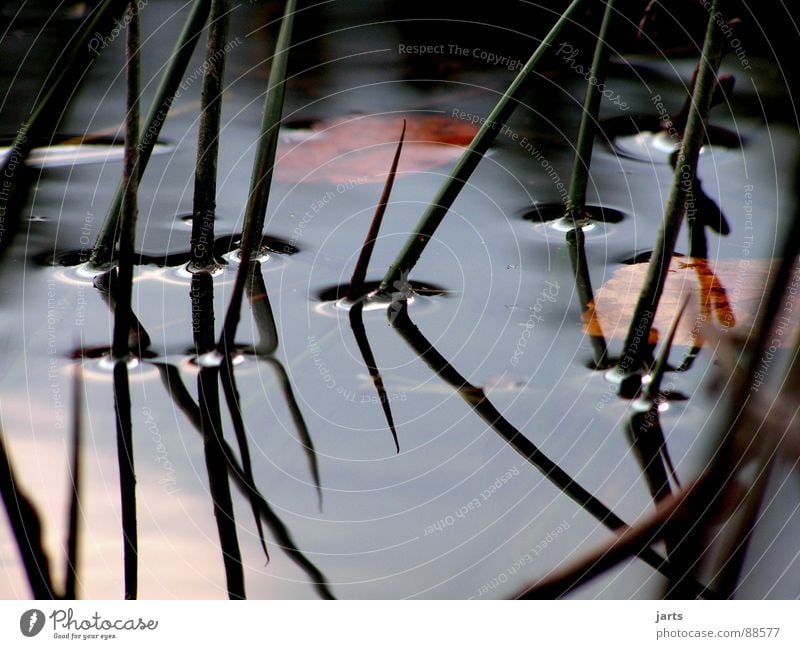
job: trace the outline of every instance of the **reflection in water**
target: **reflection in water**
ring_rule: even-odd
[[[179,250],[174,252],[154,253],[140,252],[135,254],[135,265],[140,266],[155,266],[159,268],[176,268],[186,266],[192,259],[191,250]],[[89,250],[70,250],[62,251],[50,249],[33,256],[33,261],[38,265],[49,267],[56,265],[70,267],[74,267],[85,262],[89,256]],[[213,245],[214,256],[219,259],[234,254],[239,247],[242,235],[238,233],[216,236]],[[299,250],[296,245],[289,241],[266,235],[261,238],[261,248],[269,252],[281,255],[295,255]],[[86,269],[87,277],[91,277],[99,273]]]
[[[253,348],[255,357],[271,366],[277,374],[283,395],[308,460],[310,470],[317,490],[320,508],[322,507],[322,491],[316,452],[307,426],[294,394],[290,379],[283,365],[274,355],[278,345],[278,334],[260,264],[257,260],[250,262],[245,289],[247,293],[259,341]]]
[[[218,366],[200,366],[197,379],[197,390],[199,399],[200,425],[210,492],[215,516],[226,577],[229,599],[242,599],[246,598],[242,559],[222,442],[223,432],[220,411]],[[193,334],[197,358],[214,351],[213,277],[207,273],[197,273],[193,275],[190,293],[193,318]],[[252,482],[252,472],[249,468],[249,454],[245,452],[243,458],[246,475]]]
[[[76,144],[56,144],[33,149],[26,159],[26,165],[32,168],[45,169],[51,169],[59,167],[67,167],[71,168],[77,165],[92,164],[106,164],[120,161],[123,157],[124,151],[123,145],[112,142],[106,143],[96,140],[91,142]],[[170,152],[171,147],[165,144],[159,144],[154,147],[153,154],[165,154]],[[4,164],[6,159],[11,153],[11,149],[7,147],[0,147],[0,167]]]
[[[591,306],[594,302],[594,295],[585,252],[585,235],[582,228],[568,230],[566,237],[570,260],[575,278],[575,284],[584,321],[589,315]],[[601,327],[599,323],[595,330],[588,334],[593,351],[593,364],[596,369],[606,369],[614,365],[615,361],[609,359],[606,341]]]
[[[21,490],[17,476],[7,452],[5,438],[0,429],[0,492],[16,543],[33,596],[37,599],[53,599],[57,597],[52,581],[49,559],[43,547],[42,523],[38,511],[29,497]]]
[[[376,361],[368,340],[363,320],[363,300],[359,300],[349,308],[349,320],[353,334],[376,391],[395,445],[396,451],[400,453],[400,446],[389,399]]]
[[[83,421],[84,379],[82,365],[78,364],[73,370],[72,403],[72,437],[71,441],[72,453],[69,475],[70,497],[67,521],[66,573],[64,591],[65,599],[73,600],[78,598],[79,553],[79,511],[81,502],[82,474]]]
[[[627,525],[603,503],[581,486],[508,421],[494,406],[481,389],[469,383],[429,342],[409,318],[407,306],[403,306],[396,315],[393,325],[400,335],[437,375],[450,384],[475,412],[518,453],[541,472],[549,480],[584,509],[612,531],[623,532]],[[645,547],[637,553],[642,560],[661,573],[670,576],[675,575],[672,566],[650,547]],[[696,584],[695,594],[702,592],[703,588]]]
[[[276,515],[269,504],[238,462],[232,449],[223,438],[218,438],[218,443],[227,473],[241,492],[253,505],[274,536],[277,543],[288,555],[291,559],[309,575],[318,594],[325,599],[333,598],[327,584],[327,579],[311,561],[299,550],[286,527]],[[159,368],[163,382],[173,402],[186,414],[196,430],[202,434],[202,417],[199,406],[195,402],[183,383],[178,369],[172,365],[156,364]]]
[[[124,599],[136,599],[138,594],[138,530],[136,508],[136,482],[133,452],[133,429],[131,417],[131,404],[127,362],[123,360],[115,362],[113,373],[114,379],[114,408],[116,424],[117,455],[119,470],[119,483],[124,555]]]
[[[581,310],[607,296],[600,284],[615,267],[606,261],[643,249],[639,234],[655,228],[670,150],[658,123],[618,145],[647,141],[657,167],[602,153],[595,161],[599,205],[615,205],[636,221],[605,220],[565,251],[530,238],[530,223],[505,217],[554,200],[552,183],[511,136],[498,140],[440,239],[454,254],[426,257],[424,274],[450,289],[450,300],[417,299],[411,311],[420,327],[448,333],[434,344],[455,364],[477,368],[469,383],[418,337],[420,357],[440,372],[441,382],[395,342],[400,327],[414,335],[415,327],[401,320],[396,330],[369,321],[369,307],[349,310],[350,326],[316,311],[318,288],[331,285],[336,299],[344,297],[342,262],[364,234],[357,215],[374,201],[375,186],[358,179],[384,180],[400,117],[441,114],[439,140],[474,130],[469,118],[485,115],[514,72],[470,56],[397,56],[397,44],[441,38],[442,21],[363,24],[364,15],[338,1],[310,11],[321,20],[297,19],[309,42],[298,46],[286,103],[293,120],[361,137],[364,155],[339,141],[345,155],[317,172],[350,183],[274,183],[269,220],[269,298],[259,264],[247,274],[250,317],[228,357],[201,369],[189,359],[200,349],[215,350],[213,331],[193,345],[186,293],[206,283],[219,313],[237,264],[234,253],[220,276],[195,282],[183,269],[190,258],[187,227],[172,215],[188,212],[200,83],[185,91],[164,127],[174,155],[153,157],[143,198],[149,218],[137,263],[160,267],[139,270],[136,295],[141,322],[132,319],[128,343],[140,362],[126,371],[136,468],[140,597],[218,597],[226,586],[232,596],[305,596],[312,580],[320,596],[332,596],[318,565],[337,577],[337,596],[469,596],[476,584],[502,572],[527,550],[518,544],[577,511],[573,538],[559,540],[527,572],[543,574],[609,533],[541,479],[539,469],[523,473],[477,515],[420,540],[423,529],[457,511],[493,479],[486,457],[537,459],[540,469],[609,528],[617,521],[595,496],[632,524],[675,486],[663,438],[668,421],[651,403],[629,421],[633,453],[619,427],[620,403],[592,412],[607,386],[573,357],[580,331],[563,302],[551,303],[534,333],[512,390],[480,391],[489,376],[508,376],[507,333],[517,334],[502,305],[522,302],[518,287],[575,276]],[[97,292],[69,266],[86,259],[84,228],[92,240],[119,178],[113,164],[44,169],[30,197],[35,220],[27,220],[27,203],[19,203],[26,227],[4,265],[3,411],[7,436],[0,463],[17,462],[0,484],[21,510],[0,528],[3,558],[10,577],[0,584],[4,596],[25,594],[25,564],[45,566],[48,551],[59,596],[66,548],[65,481],[48,478],[67,474],[68,427],[58,428],[59,409],[50,390],[49,361],[66,358],[76,331],[87,334],[83,357],[108,353],[108,323],[101,299],[114,308],[113,276],[100,277]],[[85,532],[77,587],[84,596],[118,597],[124,541],[119,533],[118,450],[111,435],[112,396],[126,400],[121,370],[86,360],[86,445],[80,505]],[[226,125],[220,160],[219,229],[238,232],[258,107],[251,103],[264,89],[269,39],[257,40],[260,29],[229,54],[237,74],[246,71],[225,101],[236,120]],[[736,163],[747,150],[724,152],[726,133],[712,126],[704,160],[725,163],[725,172],[697,186],[698,211],[689,251],[696,258],[726,226],[721,210],[734,217],[743,184],[779,188],[787,152],[779,149],[776,170],[749,156],[745,178]],[[769,262],[743,267],[686,259],[675,280],[701,286],[700,316],[719,320],[735,313],[738,328],[756,312]],[[572,155],[561,133],[572,132],[573,88],[555,66],[536,85],[537,113],[520,108],[508,127],[521,137],[534,138],[556,168]],[[439,170],[399,176],[385,238],[376,245],[374,269],[391,261],[393,232],[404,232],[439,185]],[[635,560],[624,571],[581,592],[626,598],[660,582],[653,569]],[[309,351],[308,333],[321,342],[330,333],[319,357],[353,402],[320,385],[317,366],[280,362]],[[309,140],[295,129],[281,145],[295,157],[285,173],[310,170],[302,156],[332,139]],[[688,408],[668,437],[672,453],[694,444],[701,423]],[[619,331],[605,318],[591,341],[594,363],[606,361]],[[508,32],[510,43],[493,32],[492,45],[500,55],[522,58],[530,50],[530,36]],[[763,190],[757,194],[766,232],[781,218],[785,196]],[[268,23],[270,6],[256,3],[233,12],[231,19],[257,29]],[[212,506],[238,540],[211,521],[207,475],[219,469],[211,479],[231,505]],[[40,546],[18,560],[14,534],[20,514]],[[104,56],[93,69],[86,98],[102,97],[110,72]],[[447,155],[462,145],[455,139],[426,146],[419,131],[413,138],[420,154]],[[487,52],[487,27],[476,21],[458,35]],[[673,68],[654,62],[647,70],[659,84],[683,85]],[[152,3],[142,17],[153,25],[184,2]],[[703,410],[716,407],[691,383],[693,373],[675,377]],[[174,481],[162,485],[164,458],[153,461],[155,444],[169,446]],[[741,124],[749,145],[766,140],[765,128],[750,116]],[[119,121],[119,104],[111,100],[96,112],[101,128]],[[98,130],[82,109],[64,122],[69,131]],[[521,434],[535,411],[536,442],[556,461],[551,464]],[[215,253],[223,258],[238,247],[238,234],[216,237]],[[156,39],[149,45],[154,60],[167,60],[174,39]],[[316,511],[309,469],[321,504],[320,468],[326,483],[324,515]],[[664,561],[650,539],[637,548],[652,564]],[[387,428],[403,437],[403,454],[388,453]],[[638,92],[621,66],[612,82],[625,92]],[[53,308],[58,328],[52,355],[45,316]],[[33,575],[34,591],[53,594],[51,577]],[[335,19],[348,38],[317,38]],[[684,95],[658,88],[670,108],[678,108]],[[728,252],[739,244],[740,223],[732,218]],[[779,593],[791,595],[797,571],[788,571]],[[677,334],[681,345],[692,344],[692,322]],[[682,456],[680,470],[690,477],[695,455]],[[426,7],[392,4],[412,18]],[[778,141],[793,142],[794,129],[779,129]],[[269,571],[260,570],[266,544],[272,553]],[[588,411],[572,407],[578,393],[589,402]],[[220,554],[240,553],[242,563],[220,561]],[[583,452],[593,460],[576,473]],[[657,326],[664,332],[672,315],[666,313]],[[503,17],[511,25],[540,23]],[[628,292],[635,293],[635,277],[627,276]],[[555,387],[553,367],[564,368]],[[335,198],[316,212],[329,191]],[[384,7],[367,9],[384,19]],[[486,435],[485,420],[499,433]],[[198,53],[187,69],[203,63]],[[696,375],[707,369],[701,355]]]

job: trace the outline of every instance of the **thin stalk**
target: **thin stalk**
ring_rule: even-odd
[[[214,258],[214,224],[216,216],[217,167],[222,109],[222,98],[230,7],[230,0],[213,0],[208,36],[202,94],[194,191],[191,248],[192,259],[188,267],[192,272],[213,270],[216,265]]]
[[[248,262],[254,259],[261,242],[279,135],[285,93],[286,77],[294,16],[297,0],[287,0],[280,26],[271,66],[258,143],[253,169],[249,196],[245,214],[245,224],[239,254],[241,262],[237,274],[218,346],[226,353],[233,344],[240,317],[241,304],[247,282]]]
[[[642,291],[639,297],[623,348],[621,359],[615,371],[619,376],[639,371],[643,367],[646,343],[663,290],[680,228],[685,214],[692,211],[695,199],[693,193],[700,149],[703,143],[709,113],[716,85],[716,77],[723,53],[724,45],[723,35],[716,22],[716,17],[723,0],[713,0],[708,22],[697,80],[692,96],[692,109],[688,116],[686,128],[677,157],[673,181],[664,216],[646,274]]]
[[[652,403],[657,400],[660,390],[662,382],[668,366],[669,355],[673,345],[677,330],[689,300],[688,295],[683,298],[679,309],[673,318],[658,357],[650,376],[650,381],[645,384],[643,391],[643,398]]]
[[[123,545],[124,581],[124,599],[133,601],[138,595],[138,533],[136,497],[136,482],[133,449],[133,433],[129,379],[127,364],[123,361],[116,361],[113,371],[117,453],[119,476]]]
[[[291,381],[282,363],[273,355],[277,348],[279,339],[260,264],[256,261],[252,261],[252,270],[248,273],[247,292],[259,340],[254,349],[254,354],[260,359],[272,366],[276,373],[280,383],[280,387],[308,460],[310,470],[317,490],[320,509],[322,508],[322,493],[319,470],[315,448],[303,416],[295,397]],[[263,389],[271,389],[272,385],[263,385]]]
[[[377,363],[369,343],[363,320],[363,302],[358,302],[349,309],[349,320],[353,334],[376,391],[395,445],[396,453],[400,452],[398,437],[390,404]]]
[[[703,478],[699,479],[684,491],[660,501],[653,512],[644,516],[635,524],[621,531],[617,536],[564,567],[555,569],[544,577],[525,587],[512,596],[513,599],[556,599],[567,595],[575,589],[616,566],[657,542],[667,534],[679,534],[685,523],[692,516],[692,507],[698,504],[697,494],[701,490]],[[706,590],[702,595],[707,598],[718,598],[712,591]]]
[[[647,411],[635,411],[628,420],[626,427],[626,434],[634,454],[641,468],[643,476],[655,505],[671,496],[673,492],[670,480],[670,474],[674,479],[675,475],[669,455],[660,419],[659,405],[654,403]],[[664,530],[663,539],[666,556],[676,576],[691,570],[690,566],[681,566],[676,559],[677,554],[674,550],[680,542],[680,533],[673,530]],[[697,592],[688,589],[671,591],[668,599],[694,598]],[[681,486],[676,482],[677,488]]]
[[[758,460],[758,468],[741,509],[739,522],[723,540],[724,546],[720,553],[723,563],[715,573],[714,584],[717,590],[725,597],[733,597],[737,589],[750,541],[762,506],[765,493],[775,462],[779,445],[784,437],[766,429],[759,434],[765,439],[761,443]],[[795,341],[792,360],[784,375],[777,401],[785,400],[796,403],[795,395],[800,374],[800,336]]]
[[[114,367],[114,396],[124,552],[124,599],[136,599],[138,594],[138,540],[132,424],[128,369],[125,362],[130,353],[129,338],[132,311],[131,307],[138,182],[138,133],[139,115],[140,37],[139,20],[135,5],[132,1],[126,14],[128,21],[126,45],[127,80],[127,104],[124,170],[125,190],[121,226],[120,257],[117,272],[117,290],[112,349],[112,355],[117,361]]]
[[[723,505],[724,497],[738,472],[745,465],[745,459],[737,451],[735,441],[745,422],[749,419],[748,412],[757,407],[754,401],[762,384],[766,379],[772,356],[766,346],[771,342],[778,315],[784,306],[784,296],[793,275],[793,269],[800,250],[800,210],[796,210],[792,223],[785,234],[777,270],[766,292],[767,300],[754,328],[753,348],[740,376],[728,382],[726,392],[723,396],[729,406],[705,465],[709,467],[704,485],[706,499],[694,514],[692,527],[682,537],[682,551],[685,556],[684,563],[698,567],[710,526],[715,520]],[[753,450],[763,456],[766,441],[762,439],[753,441]],[[798,174],[796,187],[800,188],[800,174]]]
[[[317,491],[320,510],[322,509],[322,489],[316,450],[295,396],[289,376],[281,362],[274,358],[266,358],[265,361],[273,367],[279,379],[286,403],[306,455],[310,471]]]
[[[253,319],[258,338],[258,342],[254,345],[253,352],[260,357],[271,356],[277,349],[279,342],[277,330],[261,268],[259,262],[252,262],[252,268],[248,275],[246,289]]]
[[[2,429],[0,429],[0,493],[20,555],[32,594],[35,599],[58,599],[51,577],[49,560],[43,545],[43,530],[40,516],[34,504],[21,488],[8,454]]]
[[[584,4],[584,0],[573,0],[535,51],[505,92],[458,161],[436,196],[425,212],[400,253],[388,270],[379,288],[380,293],[386,293],[413,269],[425,248],[493,141],[502,130],[517,106],[527,85],[527,80],[539,62],[577,10]]]
[[[20,175],[25,169],[24,162],[31,151],[55,129],[69,100],[75,91],[76,81],[82,79],[86,69],[101,50],[91,46],[98,34],[104,34],[114,26],[113,21],[122,16],[129,0],[105,0],[85,23],[74,40],[67,44],[68,50],[65,60],[57,65],[53,79],[46,79],[40,95],[29,115],[20,127],[0,169],[0,176],[3,180],[0,190],[0,251],[7,248],[18,225],[18,207],[17,186]]]
[[[243,567],[229,480],[222,446],[224,442],[219,395],[219,367],[201,365],[197,380],[198,402],[199,400],[197,423],[203,439],[203,446],[209,487],[222,555],[229,599],[244,599],[246,595]],[[212,350],[214,345],[214,304],[213,277],[208,273],[195,273],[192,277],[190,295],[193,318],[193,337],[198,360]]]
[[[364,284],[369,263],[392,190],[406,131],[406,120],[404,119],[401,133],[390,170],[369,229],[364,242],[351,279],[347,295],[349,301],[354,302],[364,296]]]
[[[403,306],[394,321],[394,326],[401,336],[430,368],[454,389],[475,412],[479,416],[525,460],[540,471],[550,482],[611,531],[622,536],[629,526],[601,501],[582,486],[507,420],[486,396],[483,390],[469,383],[431,344],[409,318],[407,304]],[[653,568],[668,577],[677,577],[671,564],[648,545],[636,547],[636,555]],[[695,595],[708,595],[702,585],[693,582],[690,587]]]
[[[660,421],[660,407],[662,398],[659,394],[661,379],[678,324],[683,311],[683,307],[673,320],[671,329],[663,346],[655,369],[652,375],[652,382],[645,385],[642,397],[634,403],[634,411],[627,423],[626,432],[632,448],[640,464],[647,485],[655,504],[672,495],[670,477],[679,490],[681,485],[672,461]],[[680,572],[681,566],[676,562],[674,550],[681,538],[671,531],[666,531],[663,538],[667,556],[674,570]],[[671,598],[692,597],[692,591],[671,593]]]
[[[239,449],[242,467],[248,480],[255,483],[246,428],[242,411],[239,393],[235,379],[231,357],[225,357],[221,366],[220,377],[228,409],[234,429]],[[267,561],[269,561],[269,554],[266,543],[261,519],[258,513],[258,506],[251,500],[251,505],[260,542]]]
[[[128,340],[130,331],[135,235],[138,207],[137,203],[139,154],[138,148],[139,132],[140,54],[140,33],[139,18],[135,3],[131,2],[127,16],[128,20],[126,51],[127,77],[127,102],[125,147],[123,181],[125,186],[120,227],[121,231],[118,268],[117,273],[117,290],[112,349],[113,356],[118,359],[126,358],[130,351]]]
[[[139,166],[139,179],[141,180],[151,155],[173,103],[179,94],[179,87],[209,14],[212,0],[196,0],[190,11],[169,60],[169,64],[158,86],[155,97],[146,119],[142,137],[139,142],[140,161]],[[106,268],[110,266],[119,230],[119,224],[126,183],[122,181],[118,186],[105,220],[99,233],[90,257],[89,264],[95,268]]]
[[[214,516],[216,521],[225,570],[228,595],[231,600],[246,599],[244,574],[228,474],[225,464],[225,455],[219,400],[219,372],[217,367],[201,367],[198,378],[198,391],[204,447],[204,454],[209,482],[209,491],[212,499]]]
[[[722,539],[724,547],[720,554],[724,563],[715,574],[712,585],[722,596],[729,599],[735,595],[740,579],[750,542],[758,517],[763,505],[763,501],[775,462],[776,444],[767,444],[762,451],[755,480],[749,489],[745,500],[740,507],[740,519],[728,536]]]
[[[575,277],[576,289],[580,303],[582,314],[587,317],[590,304],[594,303],[594,295],[585,252],[585,234],[581,228],[574,228],[566,232],[566,239],[570,260]],[[600,334],[588,336],[593,350],[593,364],[596,369],[606,369],[609,365],[607,344],[598,321],[597,328]]]
[[[70,475],[70,487],[71,495],[68,516],[67,551],[67,559],[65,583],[65,599],[74,600],[78,598],[77,587],[79,540],[79,515],[81,482],[81,463],[80,459],[82,439],[83,375],[80,363],[75,369],[73,384],[73,390],[72,453]]]
[[[629,419],[626,426],[626,433],[639,463],[652,498],[656,503],[672,494],[666,465],[662,454],[664,450],[665,441],[660,422],[660,413],[657,406],[653,405],[649,410],[635,412]]]
[[[576,228],[580,226],[583,219],[592,153],[602,96],[601,88],[605,83],[609,54],[607,44],[608,35],[613,16],[615,0],[607,0],[594,52],[590,76],[588,81],[576,145],[574,164],[567,198],[566,217],[571,221],[571,225]]]
[[[324,575],[298,548],[289,531],[251,480],[247,478],[243,469],[236,459],[232,449],[223,438],[219,440],[225,461],[228,474],[243,495],[256,503],[260,516],[270,529],[278,544],[297,565],[310,577],[317,592],[323,599],[334,599]],[[175,366],[155,363],[163,382],[170,396],[179,408],[187,417],[198,432],[202,433],[200,409],[182,382],[180,373]]]
[[[680,323],[690,297],[685,295],[677,312],[673,318],[648,382],[644,383],[641,397],[633,404],[636,411],[630,418],[628,424],[628,432],[641,463],[653,497],[657,502],[671,493],[669,476],[680,489],[680,483],[668,449],[660,422],[661,385],[668,366],[669,355]],[[667,546],[668,554],[672,545],[668,538]]]
[[[114,269],[103,273],[95,278],[95,288],[99,291],[101,299],[108,306],[112,313],[116,313],[118,288],[118,280],[116,275],[116,271]],[[131,309],[130,317],[128,339],[128,348],[141,357],[143,351],[149,348],[151,344],[151,338],[141,322]]]

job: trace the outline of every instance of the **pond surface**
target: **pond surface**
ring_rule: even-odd
[[[541,76],[456,202],[410,278],[445,290],[418,293],[409,304],[406,336],[387,308],[363,310],[363,325],[391,406],[399,453],[346,311],[324,297],[348,282],[385,179],[403,119],[413,126],[367,277],[379,281],[475,129],[514,76],[507,63],[526,58],[537,40],[518,34],[506,43],[501,28],[431,24],[360,13],[344,2],[297,15],[298,40],[309,39],[293,52],[283,137],[265,232],[276,241],[260,268],[280,342],[275,353],[292,387],[288,394],[277,364],[244,352],[234,366],[256,483],[307,558],[321,570],[338,598],[501,598],[611,537],[608,529],[543,475],[482,419],[426,350],[431,345],[464,380],[483,391],[501,416],[628,524],[653,508],[648,486],[624,430],[632,407],[592,364],[563,230],[529,214],[561,200],[558,183],[568,181],[585,81],[567,67]],[[166,368],[197,398],[189,275],[175,259],[189,249],[200,76],[178,98],[141,185],[137,247],[151,263],[137,267],[133,308],[151,340],[149,354],[130,369],[139,536],[141,598],[222,598],[228,594],[200,434],[166,389]],[[68,499],[72,380],[78,351],[109,347],[113,315],[90,278],[52,258],[92,245],[122,171],[119,149],[106,143],[102,149],[38,152],[41,169],[23,213],[24,225],[3,260],[0,287],[0,403],[6,443],[22,484],[40,508],[55,574],[63,574]],[[794,205],[791,178],[799,138],[791,123],[765,116],[780,102],[781,88],[771,63],[754,57],[749,71],[733,55],[722,66],[738,80],[730,105],[714,109],[713,124],[740,137],[742,147],[708,146],[702,151],[701,185],[728,219],[730,235],[708,234],[708,257],[732,265],[731,307],[737,316],[736,278],[751,282],[750,270],[732,261],[773,258]],[[620,213],[586,230],[586,254],[595,290],[653,243],[672,176],[663,143],[644,135],[595,146],[588,202]],[[112,372],[94,352],[82,360],[85,378],[80,596],[92,598],[122,597],[122,549]],[[229,51],[219,172],[217,234],[222,238],[240,233],[275,27],[262,26],[278,16],[272,4],[243,5],[233,10],[231,33],[241,37]],[[778,468],[745,570],[740,597],[796,597],[800,566],[795,559],[800,528],[797,483]],[[716,370],[709,350],[702,350],[690,371],[666,375],[671,391],[689,399],[669,401],[660,421],[678,477],[686,483],[701,469],[721,406],[708,386]],[[652,97],[660,93],[669,111],[681,109],[694,60],[636,57],[614,65],[609,83],[629,107],[604,102],[602,120],[657,114]],[[316,598],[308,577],[267,534],[267,564],[248,501],[235,491],[234,506],[249,598]],[[62,133],[122,137],[124,38],[98,58],[59,129]],[[163,0],[142,11],[144,107],[148,104],[180,27],[183,3]],[[574,591],[574,598],[659,598],[666,580],[637,558]],[[6,524],[0,525],[0,598],[30,596],[13,538]],[[23,113],[12,97],[32,98],[37,71],[31,67],[22,86],[6,63],[2,131],[13,134]],[[25,39],[57,39],[74,19],[65,14],[42,33],[37,21],[17,27],[15,56],[23,57]],[[214,305],[219,329],[238,265],[233,257],[214,281]],[[244,347],[259,341],[258,311],[246,302],[237,341]],[[294,398],[313,442],[322,495],[318,489],[290,401]],[[405,44],[447,43],[447,56],[403,53]],[[626,323],[605,333],[613,355],[619,352]],[[202,41],[186,76],[202,64]],[[231,419],[224,416],[226,437],[235,446]],[[461,56],[448,47],[459,43],[473,53]],[[686,255],[685,231],[677,248]]]

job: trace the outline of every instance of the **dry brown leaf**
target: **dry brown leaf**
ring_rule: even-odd
[[[276,166],[276,178],[283,182],[373,183],[384,182],[397,145],[397,135],[402,125],[402,116],[361,116],[317,122],[311,129],[301,131],[284,139],[279,145]],[[477,132],[476,126],[467,121],[454,119],[441,115],[412,115],[407,118],[407,128],[404,146],[397,174],[426,171],[454,163]]]
[[[676,331],[675,344],[701,346],[703,329],[710,325],[747,337],[758,313],[765,303],[765,291],[771,275],[778,267],[778,260],[744,259],[722,259],[717,261],[685,257],[674,257],[670,265],[664,290],[649,339],[654,343],[667,330],[680,307],[684,295],[691,294],[689,307]],[[621,339],[625,337],[646,275],[647,263],[622,266],[596,291],[594,302],[590,303],[584,317],[586,332],[591,335]],[[796,267],[789,285],[785,306],[783,328],[776,330],[777,347],[786,347],[793,344],[796,335],[800,282],[800,267]]]

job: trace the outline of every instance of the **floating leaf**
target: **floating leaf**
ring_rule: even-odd
[[[276,173],[277,179],[284,182],[377,183],[386,181],[386,170],[390,167],[397,144],[398,115],[353,116],[352,117],[320,121],[307,129],[286,130],[282,135],[278,150]],[[413,115],[406,117],[407,128],[405,138],[403,157],[399,164],[398,173],[421,172],[447,165],[458,159],[477,131],[476,127],[469,122],[438,114],[434,115]]]
[[[778,260],[740,259],[723,259],[714,261],[687,257],[673,257],[667,275],[662,299],[655,317],[649,339],[650,344],[656,343],[660,335],[667,331],[685,296],[690,295],[689,310],[678,326],[674,344],[700,346],[703,342],[702,333],[706,325],[716,326],[725,331],[733,330],[746,336],[752,327],[764,299],[764,294],[771,275],[778,267]],[[632,319],[639,293],[645,280],[647,263],[637,263],[617,269],[608,281],[597,291],[584,316],[586,333],[592,336],[603,335],[607,338],[623,338]],[[796,324],[797,300],[787,301],[787,307],[792,313],[792,326],[777,337],[782,347],[792,344]],[[795,267],[794,283],[800,282],[800,268]]]

